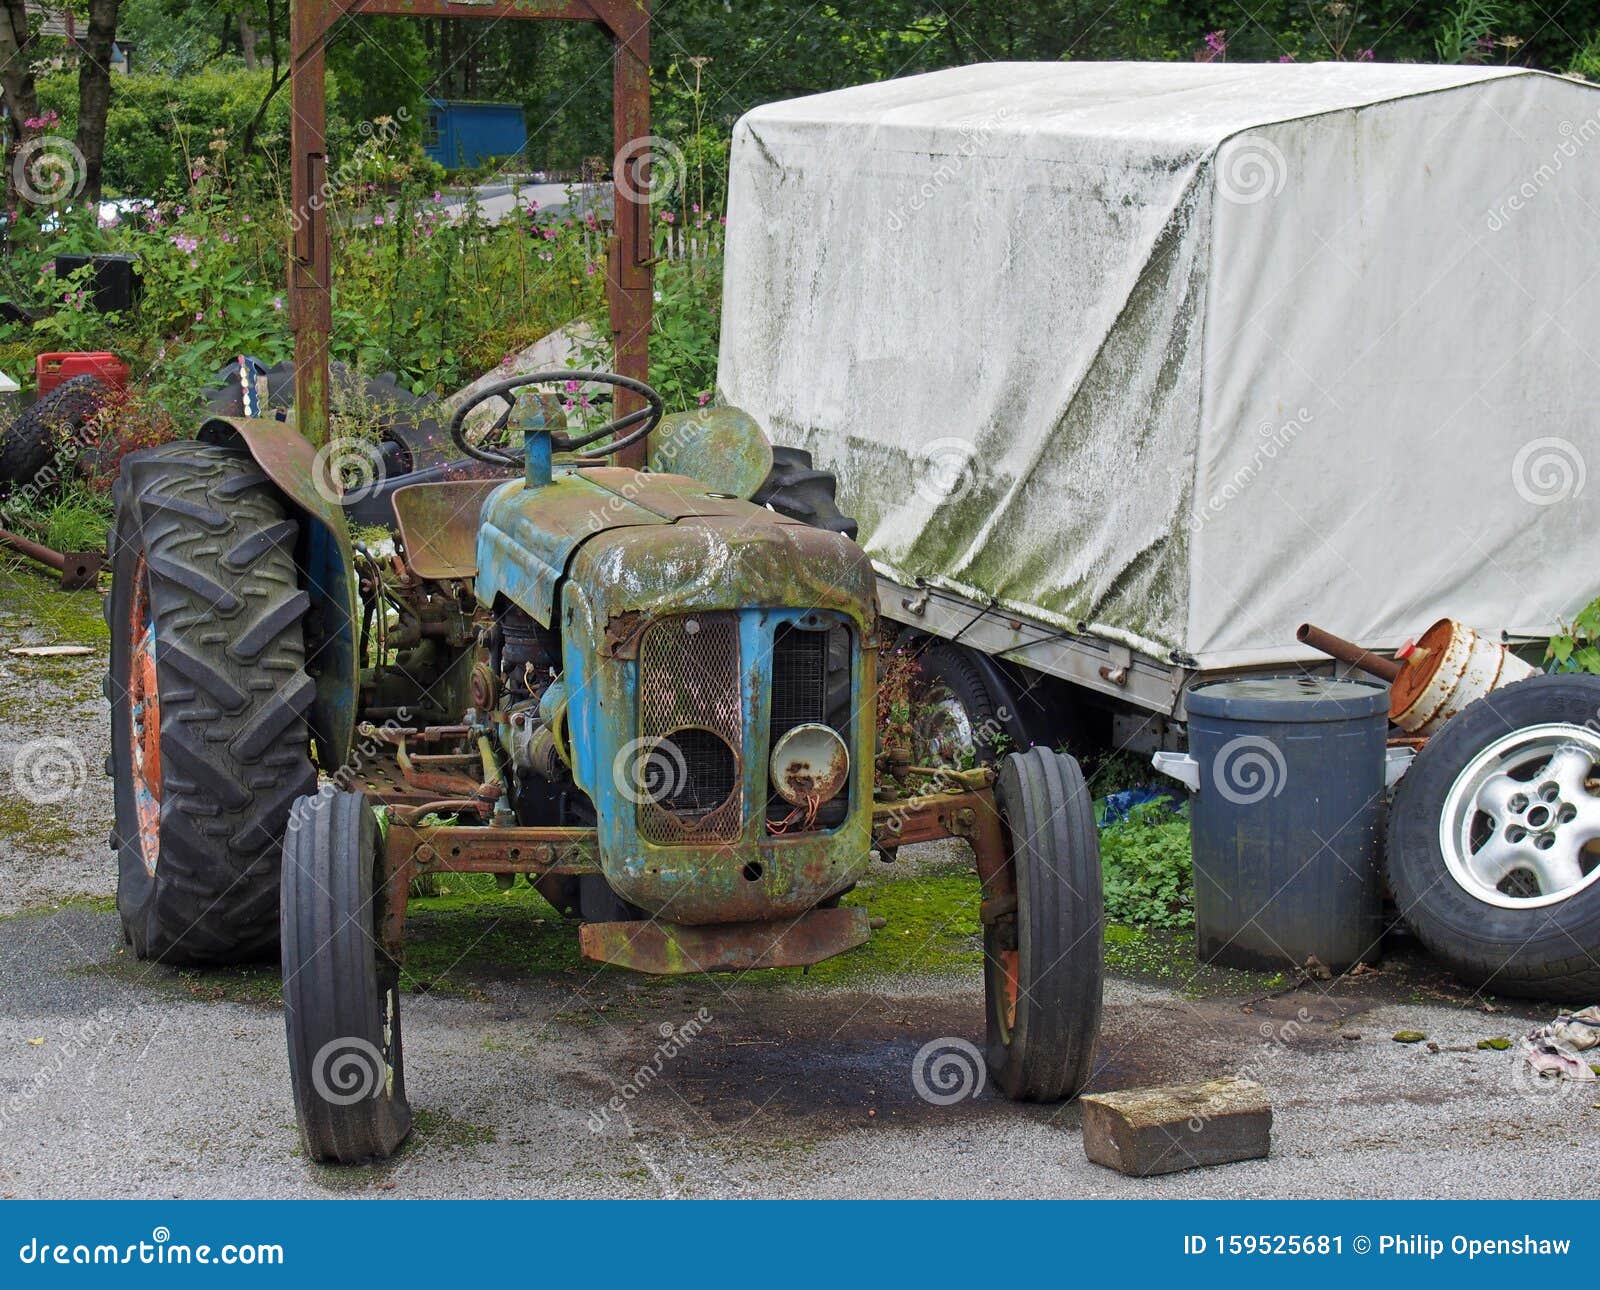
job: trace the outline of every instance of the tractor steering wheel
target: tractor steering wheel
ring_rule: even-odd
[[[519,467],[524,464],[521,456],[475,445],[466,440],[465,419],[473,409],[487,400],[526,386],[559,381],[606,384],[635,393],[647,401],[647,407],[611,420],[593,431],[575,436],[552,430],[552,444],[558,451],[573,451],[613,435],[621,436],[588,456],[597,457],[610,456],[646,437],[660,421],[664,412],[664,403],[660,395],[645,383],[614,373],[577,370],[530,373],[506,378],[488,385],[461,405],[456,411],[449,425],[449,436],[454,445],[471,458],[489,463]]]

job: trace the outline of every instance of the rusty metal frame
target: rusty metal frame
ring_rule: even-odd
[[[383,889],[381,938],[385,952],[397,962],[403,961],[404,925],[412,879],[427,873],[463,873],[528,874],[530,880],[550,874],[575,875],[600,873],[597,833],[594,829],[551,827],[430,826],[390,821],[384,838],[379,873]]]
[[[595,24],[613,41],[614,231],[609,248],[607,282],[615,371],[640,381],[648,380],[648,343],[653,301],[649,217],[649,149],[633,147],[649,135],[649,0],[295,0],[291,14],[291,232],[289,286],[290,323],[295,341],[295,401],[298,431],[315,446],[325,443],[328,434],[332,264],[327,208],[325,46],[337,23],[358,16],[509,20],[562,20]],[[618,464],[638,467],[647,461],[648,444],[643,440],[618,455]],[[624,414],[643,402],[618,392],[618,412]]]

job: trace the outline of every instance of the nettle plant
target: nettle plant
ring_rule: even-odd
[[[1546,658],[1555,665],[1554,671],[1575,671],[1600,674],[1600,597],[1582,609],[1564,631],[1550,638],[1547,648]]]

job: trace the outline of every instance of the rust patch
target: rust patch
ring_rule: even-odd
[[[655,921],[589,923],[580,927],[580,945],[584,958],[642,972],[664,975],[808,966],[864,944],[870,936],[867,911],[858,908],[817,909],[794,920],[702,926],[684,926]]]

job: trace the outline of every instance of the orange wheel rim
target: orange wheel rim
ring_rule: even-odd
[[[130,716],[132,781],[141,858],[147,871],[153,876],[158,862],[161,787],[160,732],[160,706],[157,680],[155,627],[150,609],[146,561],[141,554],[133,575],[133,595],[129,618],[130,650],[127,689]]]
[[[1009,950],[1000,952],[999,959],[1002,991],[1001,1000],[1004,1024],[1008,1042],[1015,1028],[1019,994],[1019,951]]]

